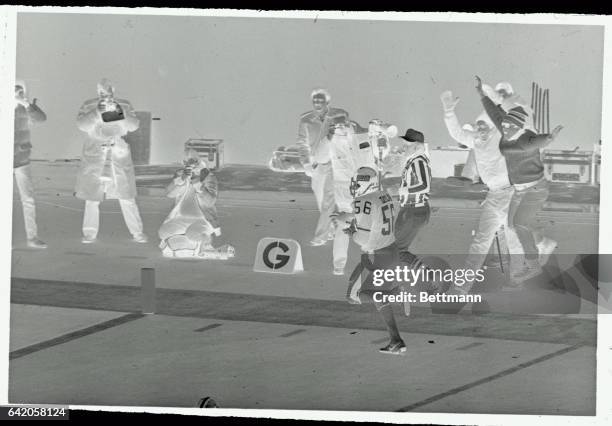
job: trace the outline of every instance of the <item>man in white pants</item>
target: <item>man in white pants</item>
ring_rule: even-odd
[[[14,150],[14,171],[15,181],[19,192],[22,205],[27,242],[27,246],[31,248],[43,249],[47,248],[46,243],[39,239],[36,220],[34,193],[31,176],[30,157],[32,145],[30,139],[30,127],[33,123],[46,121],[46,115],[36,104],[36,98],[31,103],[26,96],[26,87],[24,82],[17,80],[15,87]]]
[[[105,78],[98,83],[98,97],[85,101],[78,114],[77,121],[79,129],[88,134],[88,138],[84,144],[80,168],[78,173],[75,191],[78,198],[85,200],[85,208],[83,222],[83,243],[91,243],[96,241],[99,228],[99,203],[105,199],[118,199],[125,222],[136,243],[145,243],[149,240],[143,231],[143,225],[135,199],[136,195],[135,175],[129,146],[123,138],[127,133],[138,129],[139,122],[129,101],[115,98],[113,85]]]
[[[449,134],[458,142],[474,150],[476,165],[481,178],[489,189],[480,216],[477,230],[469,249],[465,265],[468,269],[476,270],[482,267],[486,258],[497,231],[504,225],[506,241],[511,253],[522,252],[522,247],[516,235],[508,226],[508,213],[514,189],[509,180],[506,162],[499,149],[500,133],[492,123],[486,114],[481,114],[476,121],[476,129],[472,131],[462,128],[455,112],[455,108],[459,100],[454,98],[451,90],[441,93],[441,99],[444,110],[444,118]],[[469,291],[467,283],[462,290]]]
[[[326,89],[314,89],[311,94],[311,99],[313,106],[313,110],[303,114],[300,118],[297,140],[296,144],[303,149],[303,164],[306,174],[311,177],[311,187],[314,193],[320,213],[313,239],[309,243],[314,246],[320,246],[326,244],[328,240],[333,239],[334,230],[331,218],[335,208],[332,168],[329,156],[329,141],[328,137],[330,123],[336,117],[348,117],[348,113],[343,109],[329,107],[331,96]]]

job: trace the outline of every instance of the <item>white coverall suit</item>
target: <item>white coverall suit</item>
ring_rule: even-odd
[[[98,109],[99,98],[95,98],[84,102],[78,114],[77,119],[78,128],[89,135],[83,146],[83,152],[75,189],[77,198],[85,200],[85,207],[83,223],[83,233],[85,237],[95,239],[99,229],[99,203],[105,199],[118,199],[125,222],[131,234],[135,237],[143,234],[143,224],[135,201],[136,193],[135,175],[129,146],[122,137],[138,128],[139,122],[130,103],[126,100],[120,99],[114,99],[123,109],[125,118],[114,122],[104,122]]]

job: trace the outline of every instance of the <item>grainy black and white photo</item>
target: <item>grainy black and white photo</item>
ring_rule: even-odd
[[[31,9],[17,12],[15,74],[6,80],[15,87],[8,403],[35,404],[386,412],[596,416],[597,314],[612,312],[605,303],[611,295],[599,287],[599,232],[604,26],[583,24],[449,20],[441,13],[423,21],[410,14],[373,14],[372,19],[353,16],[279,13],[246,16],[196,13],[166,15],[89,9],[80,11]]]

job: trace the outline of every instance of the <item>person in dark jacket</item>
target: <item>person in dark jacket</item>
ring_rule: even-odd
[[[510,182],[514,187],[515,191],[511,203],[508,215],[508,225],[515,230],[523,247],[525,255],[524,264],[519,272],[514,275],[514,284],[518,286],[524,281],[540,273],[541,269],[537,244],[544,239],[536,230],[535,216],[542,207],[549,194],[548,183],[544,177],[544,168],[541,160],[540,149],[545,147],[553,141],[562,129],[562,126],[556,126],[550,134],[537,134],[528,127],[529,113],[521,106],[515,106],[506,112],[500,105],[496,105],[483,91],[481,78],[476,76],[476,88],[479,94],[486,113],[502,135],[499,145],[500,151],[505,158]]]
[[[14,129],[14,171],[15,181],[20,195],[23,211],[27,242],[27,246],[33,248],[44,249],[48,246],[41,240],[38,237],[34,196],[34,190],[31,177],[30,156],[32,147],[30,137],[30,128],[33,123],[42,122],[46,120],[46,115],[36,104],[36,98],[31,103],[26,96],[26,85],[21,81],[17,81],[15,87],[15,106]]]

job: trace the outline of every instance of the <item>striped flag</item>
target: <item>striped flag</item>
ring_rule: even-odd
[[[532,81],[531,108],[533,111],[533,123],[534,127],[538,133],[550,133],[549,105],[549,89],[544,89],[539,86],[540,85]]]

